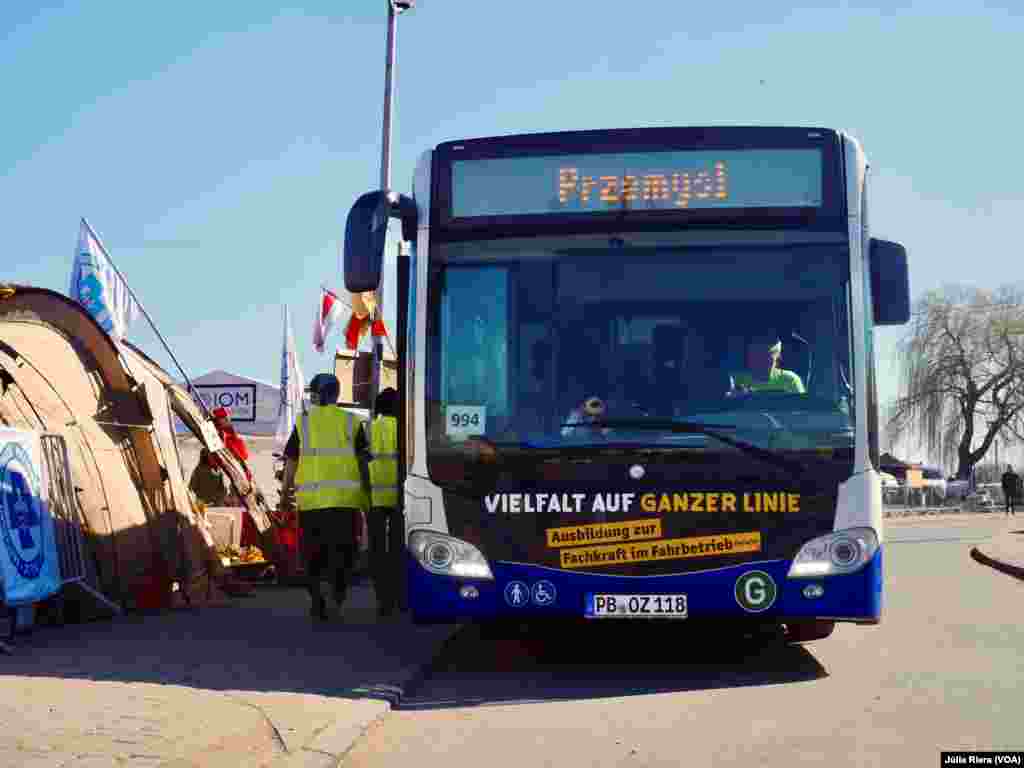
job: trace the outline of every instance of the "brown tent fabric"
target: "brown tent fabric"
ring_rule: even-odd
[[[188,481],[188,468],[181,465],[180,458],[174,438],[175,431],[171,413],[179,418],[204,447],[217,454],[234,489],[251,515],[260,533],[267,533],[273,524],[263,493],[255,481],[249,481],[239,460],[226,448],[215,449],[206,436],[215,432],[212,422],[193,398],[154,361],[129,342],[121,342],[122,352],[128,359],[130,369],[144,371],[152,376],[162,386],[169,411],[166,416],[158,418],[159,423],[167,426],[167,438],[175,444],[164,449],[175,456],[175,463],[181,467],[181,475]]]
[[[71,453],[73,477],[85,522],[92,539],[101,590],[122,601],[133,588],[141,588],[156,565],[167,568],[175,555],[161,546],[160,523],[169,506],[162,496],[160,470],[148,431],[153,417],[124,370],[113,342],[82,308],[54,292],[15,285],[14,294],[0,300],[0,364],[12,382],[0,400],[0,421],[9,426],[62,433]]]
[[[56,292],[30,286],[0,286],[0,425],[60,433],[68,444],[72,474],[100,589],[115,600],[130,603],[147,593],[151,595],[174,577],[186,588],[218,565],[198,526],[192,501],[177,453],[171,414],[188,412],[188,408],[168,386],[169,378],[157,365],[129,345],[115,343],[78,304]],[[238,462],[229,468],[229,476],[240,479],[240,495],[255,507],[257,523],[269,528],[270,522],[257,501],[258,489],[250,487]],[[193,403],[192,417],[202,419]],[[156,599],[159,604],[170,597],[165,593]]]

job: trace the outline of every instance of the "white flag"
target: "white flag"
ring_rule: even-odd
[[[119,341],[123,339],[130,325],[139,316],[140,308],[129,292],[126,284],[113,265],[99,239],[83,219],[80,226],[80,232],[71,274],[69,296],[83,306],[106,332]]]
[[[275,438],[275,451],[283,452],[299,414],[306,410],[307,405],[304,395],[305,381],[299,364],[293,331],[291,326],[289,310],[286,305],[285,309],[284,332],[281,365],[280,398],[278,421]]]

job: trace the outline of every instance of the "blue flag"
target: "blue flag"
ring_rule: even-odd
[[[114,266],[102,244],[87,223],[83,220],[80,227],[80,232],[71,274],[69,296],[83,306],[106,332],[117,340],[123,339],[130,325],[139,316],[139,306],[131,295],[125,282]]]

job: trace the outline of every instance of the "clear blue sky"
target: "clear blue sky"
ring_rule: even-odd
[[[80,216],[89,218],[191,376],[217,368],[277,381],[283,304],[290,306],[306,375],[331,363],[311,347],[311,322],[320,282],[342,289],[339,248],[347,209],[358,194],[378,184],[385,20],[383,0],[294,3],[288,11],[268,2],[135,4],[94,0],[62,4],[0,3],[0,92],[4,93],[0,161],[0,216],[5,244],[1,278],[66,291]],[[876,234],[903,242],[909,248],[913,294],[956,281],[988,287],[1023,277],[1016,232],[1024,218],[1024,160],[1017,129],[1024,123],[1019,68],[1024,17],[1021,3],[845,2],[790,4],[725,0],[705,5],[647,0],[625,4],[596,2],[421,0],[416,11],[401,18],[393,166],[396,186],[408,190],[415,159],[422,150],[450,138],[551,130],[672,125],[794,124],[844,128],[860,138],[875,169],[870,213]],[[880,348],[882,399],[895,395],[894,344],[901,331],[885,330]],[[171,366],[142,322],[128,336]]]

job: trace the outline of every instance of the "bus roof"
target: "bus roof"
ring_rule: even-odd
[[[454,140],[438,144],[436,150],[453,150],[467,145],[484,146],[491,144],[539,150],[546,146],[563,147],[567,144],[582,144],[622,142],[629,144],[642,144],[663,145],[675,143],[690,145],[710,141],[740,145],[751,142],[751,137],[758,136],[757,146],[776,141],[790,142],[807,137],[818,138],[822,135],[843,136],[844,132],[832,128],[785,126],[677,126],[636,128],[600,129],[514,134]]]

